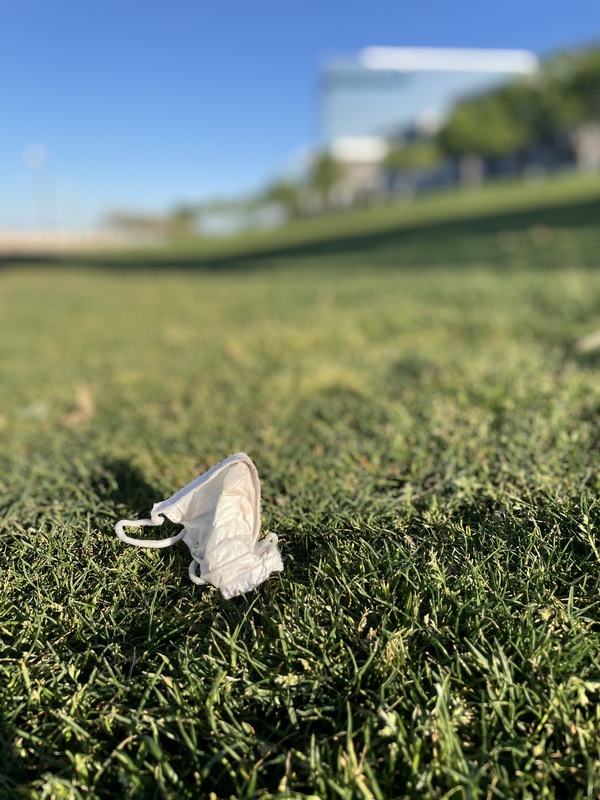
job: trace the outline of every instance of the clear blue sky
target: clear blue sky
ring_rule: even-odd
[[[600,0],[503,0],[497,3],[475,0],[167,0],[0,0],[0,228],[31,227],[36,223],[34,177],[22,161],[23,149],[33,143],[42,143],[48,150],[60,221],[79,225],[95,223],[110,208],[160,212],[178,203],[248,192],[261,186],[288,163],[290,155],[316,140],[315,88],[319,65],[328,52],[352,52],[369,45],[525,48],[544,55],[558,48],[600,39]]]

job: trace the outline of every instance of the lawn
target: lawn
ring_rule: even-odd
[[[600,182],[578,193],[557,181],[511,206],[492,192],[479,204],[470,195],[426,201],[412,209],[385,209],[386,222],[358,224],[359,215],[315,222],[311,232],[263,235],[258,249],[233,242],[212,250],[196,246],[146,256],[89,255],[84,261],[18,262],[5,256],[0,272],[0,568],[0,798],[66,798],[589,798],[600,794],[600,521],[598,461],[600,446],[600,352],[581,353],[575,342],[600,328]],[[142,551],[122,544],[113,533],[116,520],[140,516],[217,461],[241,449],[254,459],[263,483],[263,528],[278,533],[285,569],[249,595],[225,602],[216,590],[196,587],[187,580],[188,549]]]

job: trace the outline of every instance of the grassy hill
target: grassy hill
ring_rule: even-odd
[[[0,593],[0,796],[35,798],[293,798],[592,797],[600,793],[600,582],[598,472],[600,407],[599,356],[576,342],[600,329],[600,183],[564,179],[526,187],[500,186],[480,193],[424,199],[413,206],[348,214],[242,240],[148,254],[99,255],[62,262],[4,260],[0,272],[0,563],[3,578]],[[263,483],[263,528],[278,532],[286,569],[249,596],[225,602],[216,590],[195,588],[187,578],[187,548],[144,552],[123,545],[112,532],[116,520],[141,516],[209,466],[240,449],[255,459]]]

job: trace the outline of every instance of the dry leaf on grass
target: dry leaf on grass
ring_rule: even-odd
[[[73,411],[69,412],[63,419],[63,423],[67,426],[72,427],[88,421],[93,418],[96,408],[90,391],[87,386],[81,385],[77,387],[75,399],[76,407]]]

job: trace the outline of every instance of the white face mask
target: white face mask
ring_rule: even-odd
[[[238,453],[221,462],[169,498],[153,505],[150,519],[138,520],[122,520],[115,525],[116,533],[123,542],[141,547],[163,548],[183,539],[189,547],[193,559],[189,568],[189,576],[193,582],[200,585],[209,583],[220,589],[223,595],[227,599],[251,590],[264,581],[274,571],[283,571],[283,564],[277,545],[277,536],[271,532],[259,542],[260,524],[260,483],[256,467],[246,454]],[[169,538],[156,540],[138,540],[124,534],[124,527],[158,526],[162,524],[165,517],[184,526],[181,532]],[[196,574],[199,566],[200,577]]]

